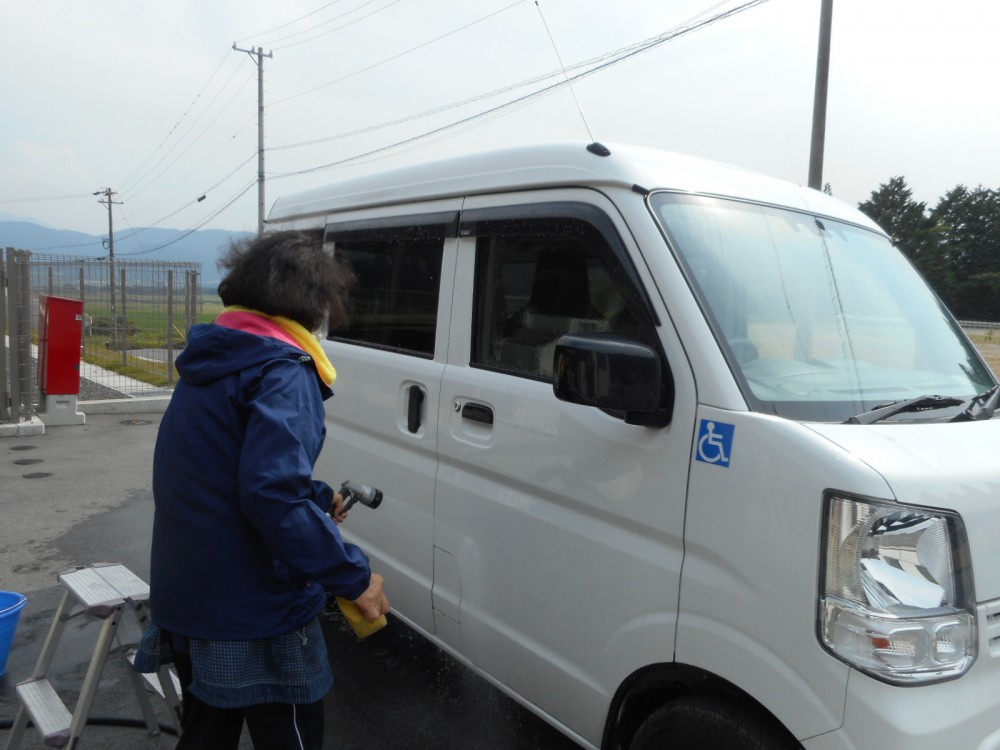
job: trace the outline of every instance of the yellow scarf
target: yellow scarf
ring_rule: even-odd
[[[236,305],[225,307],[227,311],[247,312],[260,316],[277,324],[289,334],[300,348],[310,355],[315,363],[321,379],[329,386],[333,385],[337,376],[336,370],[326,355],[315,335],[309,332],[299,323],[283,316],[273,316],[260,311]]]

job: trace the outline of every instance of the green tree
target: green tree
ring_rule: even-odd
[[[974,189],[959,185],[945,195],[931,213],[936,223],[941,243],[948,257],[955,280],[952,308],[958,317],[982,320],[999,320],[997,309],[996,296],[1000,291],[997,280],[1000,269],[1000,192],[980,186]]]
[[[966,319],[992,321],[1000,321],[1000,272],[986,272],[972,275],[961,284],[960,291],[960,297],[954,310],[957,317]]]
[[[892,237],[894,242],[924,276],[942,299],[950,306],[954,300],[955,278],[947,246],[942,240],[941,232],[934,217],[928,213],[926,204],[913,199],[911,190],[902,176],[895,176],[874,191],[869,199],[859,204],[859,209],[867,215]]]
[[[948,246],[958,282],[962,282],[973,275],[992,272],[1000,272],[1000,192],[979,186],[974,191],[960,184],[944,196],[931,214],[940,228],[941,239]]]

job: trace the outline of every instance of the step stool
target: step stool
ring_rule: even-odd
[[[92,703],[108,656],[117,651],[131,662],[137,644],[113,644],[118,638],[118,627],[127,610],[134,615],[141,634],[149,622],[149,585],[121,564],[96,564],[60,574],[57,578],[65,590],[31,678],[17,685],[15,691],[20,704],[5,750],[15,750],[19,747],[29,717],[42,736],[44,746],[75,749],[86,725]],[[104,620],[74,711],[70,713],[46,677],[67,623],[80,615]],[[147,682],[167,701],[175,728],[180,731],[180,686],[172,670],[165,666],[155,675],[138,675],[129,664],[127,668],[150,736],[159,735],[159,725],[146,688]]]

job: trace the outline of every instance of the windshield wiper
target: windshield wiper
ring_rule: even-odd
[[[930,395],[884,404],[845,420],[843,424],[871,424],[881,421],[898,414],[937,409],[952,406],[962,405],[966,401],[952,397],[944,397],[936,395]]]
[[[967,408],[949,421],[976,421],[990,419],[1000,404],[1000,385],[996,385],[969,400]]]

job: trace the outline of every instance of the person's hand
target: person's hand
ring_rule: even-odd
[[[365,617],[370,620],[375,620],[390,611],[390,604],[383,590],[383,577],[378,574],[372,573],[368,589],[354,601]]]
[[[348,512],[344,510],[345,501],[344,497],[341,493],[337,492],[334,496],[333,502],[330,509],[329,516],[338,524],[343,523],[347,518],[349,514]]]

